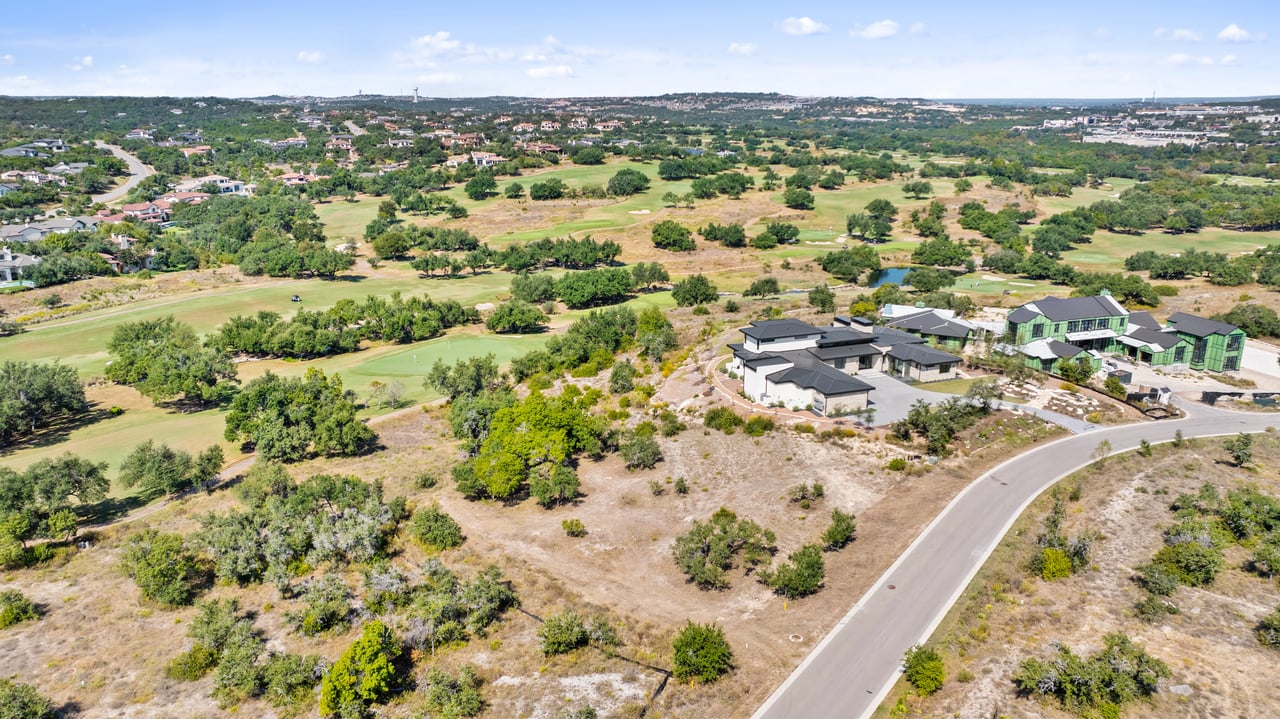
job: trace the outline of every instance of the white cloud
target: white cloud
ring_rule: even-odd
[[[1220,64],[1225,65],[1233,65],[1237,64],[1238,60],[1237,56],[1230,54],[1224,56],[1219,60]]]
[[[748,56],[753,54],[758,50],[757,46],[751,43],[746,43],[732,42],[728,47],[728,52],[731,54],[743,56]]]
[[[449,72],[435,72],[420,75],[415,78],[417,82],[425,85],[448,84],[456,82],[457,78],[456,74]]]
[[[567,65],[552,65],[531,68],[526,71],[527,76],[534,78],[546,78],[567,77],[572,75],[572,67]]]
[[[1214,62],[1211,57],[1203,56],[1196,56],[1186,53],[1176,53],[1169,56],[1164,60],[1165,64],[1181,66],[1196,64],[1203,65],[1212,65]]]
[[[786,34],[790,35],[799,36],[815,34],[826,32],[828,29],[826,25],[807,16],[801,17],[788,17],[779,23],[778,28]]]
[[[299,62],[309,64],[318,64],[324,59],[324,55],[319,51],[301,51],[296,55],[296,60]]]
[[[10,54],[0,55],[0,65],[11,65],[15,63],[15,59],[14,55]]]
[[[1220,40],[1234,42],[1244,42],[1260,38],[1260,36],[1253,34],[1234,23],[1232,23],[1221,30],[1216,36]]]
[[[857,26],[849,32],[851,36],[872,40],[895,36],[899,31],[899,25],[896,21],[889,19],[874,22],[866,26]]]
[[[77,72],[92,67],[94,63],[94,58],[91,56],[85,56],[74,62],[68,68]]]
[[[918,34],[924,32],[926,28],[925,24],[922,22],[915,22],[910,25],[909,32],[912,34]]]
[[[414,38],[410,43],[407,51],[396,53],[395,57],[402,66],[425,68],[434,67],[439,58],[473,54],[476,50],[474,45],[455,39],[449,31],[439,31]]]
[[[557,47],[560,45],[560,41],[553,35],[549,34],[544,37],[543,43],[548,46]]]
[[[1202,33],[1188,29],[1174,29],[1170,35],[1170,39],[1176,41],[1180,41],[1199,42],[1202,38]]]

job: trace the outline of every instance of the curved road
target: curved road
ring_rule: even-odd
[[[94,203],[108,204],[124,198],[128,193],[144,179],[155,173],[152,169],[141,162],[138,158],[116,146],[107,144],[96,140],[95,145],[101,149],[108,149],[113,155],[122,160],[128,165],[130,176],[124,185],[92,198]]]
[[[927,640],[1026,506],[1053,483],[1093,461],[1092,455],[1104,438],[1111,443],[1112,453],[1134,449],[1143,438],[1154,443],[1171,441],[1179,428],[1187,439],[1258,431],[1280,423],[1278,415],[1231,412],[1197,405],[1181,420],[1137,424],[1097,430],[1052,442],[1006,461],[975,480],[949,504],[839,622],[754,715],[752,719],[864,719],[870,716],[896,681],[903,653],[911,646]]]

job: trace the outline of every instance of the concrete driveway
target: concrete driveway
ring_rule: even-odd
[[[878,425],[885,425],[905,418],[913,404],[921,399],[933,405],[960,395],[935,392],[927,390],[928,385],[911,385],[879,372],[858,373],[857,378],[873,386],[874,390],[870,395],[870,406],[876,410],[874,422]],[[1001,401],[992,404],[998,408],[1029,413],[1063,427],[1075,435],[1092,430],[1096,425],[1051,411],[1015,403]]]
[[[99,148],[108,150],[115,156],[125,162],[129,169],[130,175],[126,183],[119,187],[102,194],[93,197],[93,202],[107,204],[123,199],[126,195],[144,179],[154,173],[152,169],[144,164],[136,157],[126,152],[121,148],[95,140],[95,145]]]

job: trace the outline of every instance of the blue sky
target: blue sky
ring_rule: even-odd
[[[0,20],[0,94],[220,95],[406,93],[416,85],[425,96],[530,95],[534,96],[631,95],[695,91],[775,91],[795,94],[951,97],[1141,97],[1155,90],[1162,96],[1234,96],[1280,94],[1280,4],[1269,0],[1201,2],[955,2],[673,2],[668,0],[628,3],[360,1],[165,3],[9,0]]]

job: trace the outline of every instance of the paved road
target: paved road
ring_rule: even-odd
[[[143,163],[136,157],[115,146],[96,141],[95,143],[97,147],[110,150],[112,154],[124,161],[128,166],[131,175],[124,185],[102,194],[93,197],[93,202],[108,204],[122,199],[144,179],[154,173],[152,169]]]
[[[1280,425],[1280,418],[1272,414],[1235,413],[1198,406],[1188,408],[1189,416],[1181,420],[1102,428],[1053,442],[1009,460],[978,478],[947,506],[754,715],[752,719],[863,719],[871,715],[898,678],[901,658],[907,648],[928,639],[1020,513],[1039,494],[1059,479],[1088,464],[1099,443],[1106,438],[1115,452],[1136,448],[1142,438],[1152,442],[1170,441],[1179,428],[1187,438],[1261,431],[1270,425]]]

